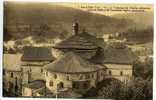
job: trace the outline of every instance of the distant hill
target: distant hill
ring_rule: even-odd
[[[123,34],[123,37],[130,41],[130,42],[135,43],[141,43],[152,42],[153,40],[153,33],[154,29],[153,31],[154,16],[152,12],[144,12],[140,13],[131,13],[119,14],[113,15],[110,17],[119,19],[132,20],[133,22],[134,23],[130,25],[133,26],[125,32],[124,33],[126,34]]]
[[[134,27],[136,27],[138,29],[145,29],[149,27],[153,27],[154,21],[154,14],[151,12],[141,12],[137,13],[130,13],[120,14],[116,14],[111,16],[112,18],[125,19],[126,19],[134,21]]]
[[[35,3],[9,2],[5,2],[4,7],[4,28],[5,28],[4,32],[5,36],[4,39],[7,40],[11,38],[17,39],[21,39],[30,36],[32,36],[39,41],[45,40],[49,38],[53,38],[58,37],[63,39],[67,37],[72,34],[72,25],[76,18],[80,25],[80,32],[84,28],[91,34],[99,37],[103,35],[103,34],[116,33],[127,33],[123,36],[126,38],[130,41],[134,42],[141,43],[147,42],[153,39],[153,31],[150,29],[153,29],[153,13],[149,12],[150,13],[137,13],[119,14],[111,16],[107,16],[95,13],[93,13],[69,7],[65,7],[60,5],[55,5],[51,3]],[[31,29],[35,29],[36,30],[32,32],[28,28],[26,32],[17,30],[17,32],[12,32],[8,29],[7,28],[9,25],[22,27],[20,26],[25,25],[29,25]]]
[[[72,23],[73,23],[75,19],[80,23],[80,30],[82,30],[82,28],[86,28],[87,31],[92,33],[94,35],[101,35],[107,33],[125,32],[125,31],[131,27],[131,24],[133,24],[133,21],[129,20],[113,18],[99,14],[91,13],[84,11],[68,7],[66,7],[55,5],[48,3],[21,3],[13,2],[11,3],[5,2],[4,9],[4,17],[5,27],[8,25],[15,25],[17,26],[23,24],[28,24],[32,26],[39,25],[46,24],[51,27],[50,28],[50,29],[44,36],[50,37],[54,37],[58,35],[65,35],[63,36],[70,35],[72,32]],[[33,33],[29,34],[29,31],[27,34],[22,34],[22,32],[18,32],[18,36],[17,33],[10,33],[16,38],[29,35],[36,35],[39,33]]]

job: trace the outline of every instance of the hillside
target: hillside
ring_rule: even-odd
[[[72,23],[73,23],[75,19],[80,23],[80,31],[82,28],[86,28],[87,31],[97,35],[101,35],[105,33],[113,33],[126,31],[133,23],[133,21],[120,19],[113,18],[99,14],[91,13],[73,8],[60,6],[47,3],[17,3],[15,2],[11,3],[5,2],[4,9],[4,21],[5,26],[8,25],[20,26],[22,24],[27,24],[32,26],[31,28],[33,28],[33,26],[40,25],[45,24],[49,26],[50,28],[46,34],[43,35],[49,37],[54,37],[61,34],[62,35],[67,36],[65,35],[70,35],[71,32],[72,34]],[[17,38],[22,37],[29,35],[34,35],[39,34],[36,32],[30,34],[29,32],[22,34],[22,32],[19,32],[13,33],[13,32],[10,34]]]
[[[133,20],[134,22],[134,27],[133,28],[137,27],[135,28],[140,29],[144,29],[149,27],[153,27],[154,21],[154,14],[151,12],[144,12],[140,13],[129,13],[121,14],[117,14],[110,16],[113,18],[124,19]]]

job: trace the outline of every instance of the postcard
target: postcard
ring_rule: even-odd
[[[130,4],[98,3],[74,3],[38,2],[19,2],[4,1],[4,12],[3,55],[3,84],[2,88],[3,93],[3,97],[19,98],[46,98],[89,99],[100,99],[123,100],[153,100],[153,47],[154,25],[154,4],[136,4],[128,3]]]

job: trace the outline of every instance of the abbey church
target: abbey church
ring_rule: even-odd
[[[84,29],[79,31],[79,23],[73,23],[73,35],[63,40],[52,47],[51,48],[47,47],[38,47],[28,46],[23,48],[23,53],[20,59],[20,64],[16,65],[16,69],[11,69],[4,68],[5,72],[4,77],[5,83],[6,84],[5,88],[8,92],[10,88],[14,88],[13,92],[18,89],[20,96],[31,97],[41,96],[54,97],[58,95],[65,93],[65,96],[70,95],[69,97],[77,98],[79,97],[88,90],[93,87],[96,87],[97,84],[105,79],[110,78],[114,78],[122,82],[129,81],[133,76],[133,63],[137,58],[131,50],[131,49],[126,46],[123,42],[115,42],[109,41],[109,43],[105,42],[103,38],[98,38],[92,35]],[[10,79],[6,81],[5,79]]]

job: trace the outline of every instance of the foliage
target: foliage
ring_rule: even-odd
[[[46,24],[41,24],[40,26],[40,30],[38,34],[38,36],[45,36],[45,35],[50,29],[50,27]]]
[[[4,41],[7,41],[12,39],[13,37],[8,31],[5,27],[4,30]]]
[[[102,88],[97,91],[97,98],[101,99],[103,98],[107,99],[122,100],[152,100],[152,79],[150,80],[146,80],[139,78],[135,78],[137,79],[134,79],[128,82],[122,83],[118,83],[120,82],[113,81],[109,84],[107,86],[103,86]]]
[[[133,66],[134,70],[133,75],[134,73],[134,77],[138,77],[142,78],[146,80],[147,79],[152,79],[153,75],[153,59],[148,57],[145,59],[145,62],[136,61]]]

